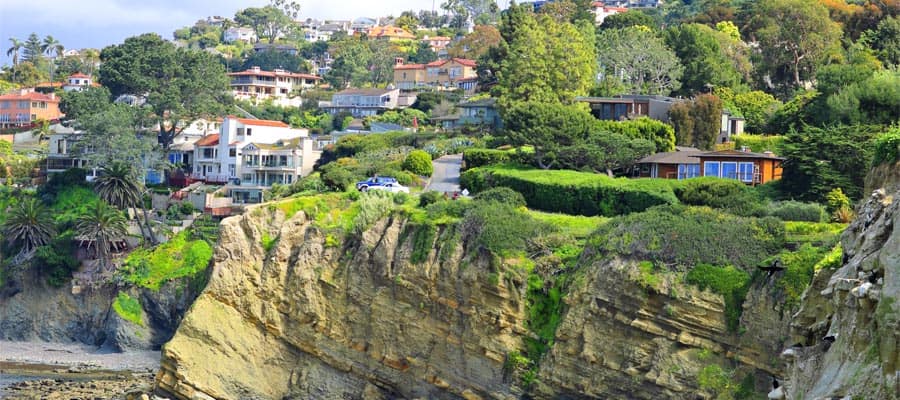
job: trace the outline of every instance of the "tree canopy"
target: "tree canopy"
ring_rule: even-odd
[[[675,53],[658,37],[647,28],[639,26],[626,28],[601,30],[597,37],[597,47],[598,61],[603,78],[621,82],[627,92],[642,94],[651,94],[666,95],[680,88],[684,69]]]
[[[167,149],[175,135],[181,131],[177,126],[189,126],[196,118],[221,115],[232,98],[227,95],[228,79],[223,66],[212,55],[203,51],[178,48],[155,34],[145,34],[127,39],[122,44],[106,47],[101,51],[100,83],[109,89],[114,98],[125,93],[145,97],[159,128],[159,141]]]

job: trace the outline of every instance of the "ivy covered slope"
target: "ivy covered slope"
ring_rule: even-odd
[[[788,319],[797,306],[790,302],[788,271],[799,270],[799,285],[810,282],[813,267],[786,258],[807,243],[825,256],[832,249],[836,235],[829,224],[810,223],[802,236],[774,217],[741,217],[711,208],[668,205],[614,218],[554,214],[526,209],[523,195],[504,187],[481,191],[474,199],[447,200],[439,194],[331,193],[295,197],[250,208],[244,215],[224,220],[211,281],[164,350],[160,389],[187,398],[199,391],[214,397],[361,396],[366,393],[405,398],[517,398],[523,395],[546,399],[577,394],[601,397],[629,394],[652,398],[693,398],[698,392],[739,397],[769,391],[769,375],[782,373],[776,358],[788,334]],[[770,274],[756,270],[779,256],[789,268]]]

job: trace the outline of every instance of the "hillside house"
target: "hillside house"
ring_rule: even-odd
[[[757,185],[781,179],[783,170],[782,168],[785,158],[777,157],[772,152],[756,153],[751,152],[747,149],[741,150],[728,150],[702,153],[696,156],[700,164],[700,175],[737,179],[749,185]]]
[[[404,40],[415,40],[416,36],[402,28],[394,26],[374,26],[367,31],[368,38],[371,39],[384,40],[394,42]]]
[[[251,142],[240,149],[241,164],[239,184],[235,184],[227,186],[234,202],[239,204],[252,203],[258,203],[262,201],[262,192],[275,184],[282,184],[289,185],[312,172],[314,166],[321,154],[317,149],[313,140],[308,137],[297,137],[290,139],[282,139],[272,143],[263,143]]]
[[[79,72],[71,75],[67,77],[66,82],[63,84],[62,89],[67,92],[72,91],[81,91],[87,88],[92,87],[99,87],[100,85],[95,83],[92,77],[88,75]]]
[[[344,112],[349,112],[353,117],[361,118],[368,116],[376,115],[384,111],[398,108],[398,103],[400,96],[400,89],[390,88],[383,89],[374,88],[360,89],[347,89],[334,94],[331,102],[324,102],[319,106],[334,115]]]
[[[633,172],[633,177],[663,178],[666,179],[687,179],[701,176],[699,156],[704,151],[694,148],[677,146],[676,151],[670,152],[657,153],[646,157],[638,161],[635,165]]]
[[[295,73],[279,69],[272,71],[261,70],[258,66],[241,72],[227,73],[231,80],[230,84],[234,98],[240,100],[249,100],[255,104],[270,99],[277,105],[285,107],[298,107],[303,103],[299,94],[301,90],[314,87],[322,78],[318,76],[309,74]]]
[[[618,7],[609,5],[604,2],[596,1],[592,3],[591,10],[594,15],[596,25],[601,25],[606,17],[620,13],[628,11],[628,8],[624,7]]]
[[[459,114],[448,116],[432,118],[432,121],[439,122],[442,128],[447,130],[467,127],[482,127],[491,130],[497,130],[502,129],[503,123],[498,111],[495,98],[488,98],[473,101],[460,103],[456,107],[460,110]]]
[[[0,128],[22,127],[30,125],[40,120],[52,121],[57,120],[63,115],[60,111],[59,106],[60,99],[54,93],[46,94],[38,93],[31,89],[22,89],[18,91],[10,94],[0,95]]]
[[[254,52],[273,51],[284,53],[290,55],[297,55],[299,52],[296,46],[289,44],[279,44],[271,43],[257,42],[253,48]]]
[[[449,90],[462,89],[468,92],[474,91],[477,81],[476,61],[467,59],[455,58],[435,61],[427,64],[405,64],[403,58],[396,58],[394,69],[394,85],[404,91],[421,90]]]
[[[255,43],[258,39],[257,35],[254,29],[249,27],[233,27],[226,30],[223,35],[223,41],[226,43],[233,43],[239,41],[250,43]]]

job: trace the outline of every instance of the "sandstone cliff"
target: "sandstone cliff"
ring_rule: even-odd
[[[276,207],[260,206],[243,215],[224,220],[210,283],[192,307],[171,342],[164,345],[162,368],[157,378],[158,392],[183,399],[292,398],[302,399],[379,398],[477,399],[552,398],[693,398],[712,395],[698,383],[698,375],[709,365],[723,365],[720,376],[739,371],[752,390],[766,392],[780,365],[773,362],[783,344],[789,316],[779,317],[770,285],[762,282],[752,289],[742,317],[748,330],[741,336],[727,330],[722,297],[687,286],[673,277],[651,292],[634,282],[639,271],[636,260],[593,258],[589,250],[580,256],[580,275],[566,299],[567,307],[554,344],[537,370],[521,372],[515,356],[526,352],[524,341],[536,335],[527,328],[528,301],[526,280],[511,270],[497,270],[497,260],[487,254],[471,255],[466,239],[456,244],[440,229],[425,262],[410,263],[415,234],[406,218],[395,214],[341,245],[301,212],[288,217]]]
[[[110,282],[74,287],[69,284],[58,287],[51,287],[32,270],[21,271],[0,294],[0,339],[18,341],[77,342],[104,347],[117,351],[158,349],[171,338],[182,317],[198,294],[185,279],[168,282],[157,291],[134,287],[127,289]],[[112,306],[119,291],[128,293],[139,301],[143,309],[141,325],[124,320],[114,311]]]
[[[867,181],[895,188],[895,191],[876,190],[858,210],[858,217],[845,232],[842,238],[843,257],[840,269],[821,269],[804,297],[802,308],[793,318],[792,329],[794,346],[785,350],[782,355],[789,363],[786,393],[789,399],[853,398],[878,399],[900,399],[900,304],[897,300],[900,293],[900,192],[897,185],[897,170],[884,164]]]

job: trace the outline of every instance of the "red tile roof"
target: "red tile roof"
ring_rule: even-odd
[[[196,142],[195,141],[195,146],[215,146],[219,144],[219,134],[212,134],[203,137]]]
[[[260,120],[240,118],[236,118],[237,121],[245,125],[261,126],[276,127],[288,127],[290,126],[280,121],[264,120]]]
[[[13,93],[0,96],[0,100],[27,100],[44,101],[54,103],[60,102],[59,97],[47,95],[41,93],[33,92],[29,92],[24,94],[18,93]]]
[[[321,80],[322,78],[316,75],[309,74],[295,73],[287,71],[281,72],[260,70],[256,71],[249,69],[244,71],[238,72],[228,73],[227,76],[255,76],[278,77],[286,77],[307,79],[316,80]]]
[[[78,72],[69,76],[69,78],[86,78],[91,79],[92,77],[88,75]]]
[[[459,64],[466,66],[472,67],[476,67],[476,62],[475,60],[459,58],[453,58],[449,59],[439,60],[426,64],[426,67],[438,67],[442,66],[451,61],[454,61]]]
[[[426,65],[422,64],[404,64],[400,65],[395,65],[394,68],[396,70],[407,70],[424,69]]]

